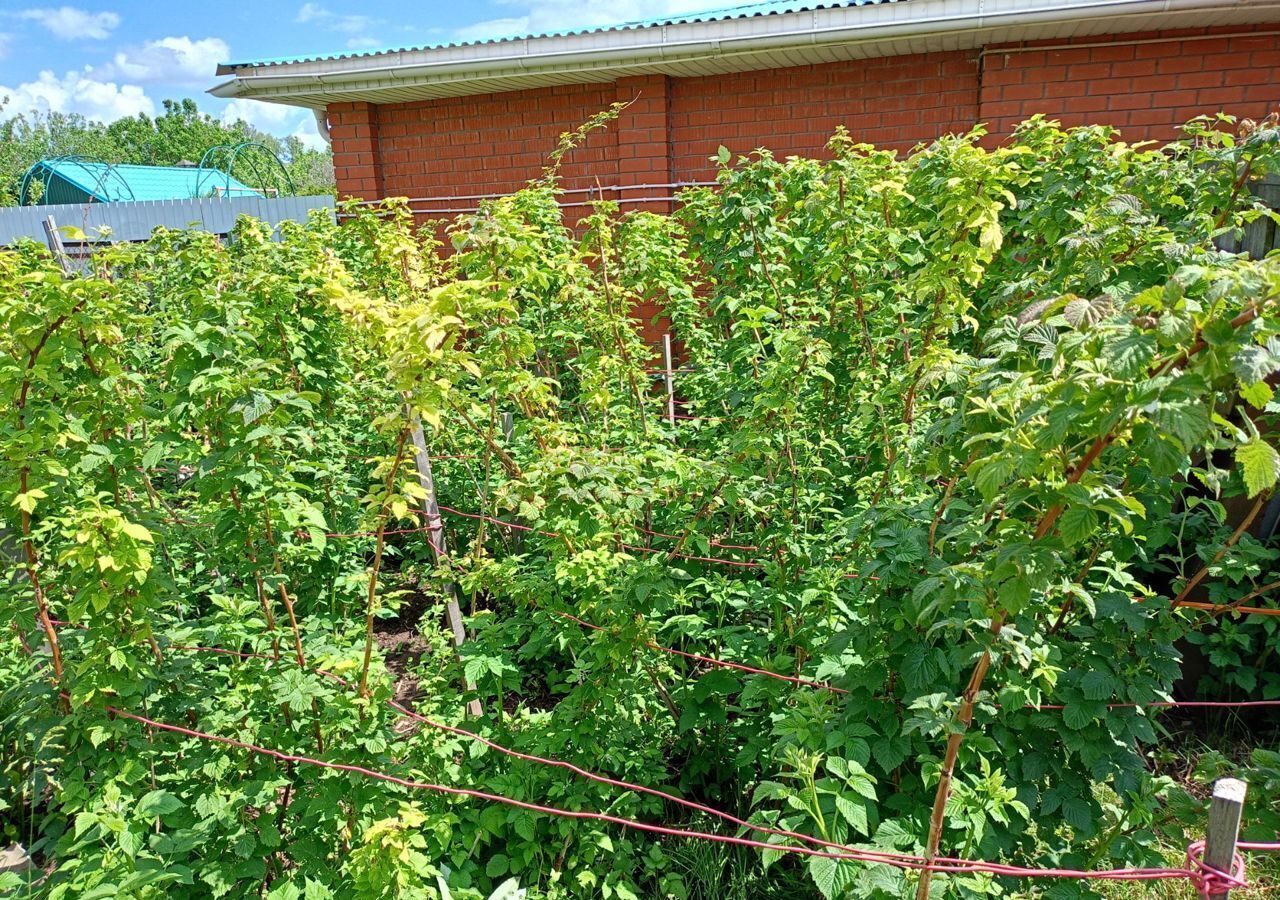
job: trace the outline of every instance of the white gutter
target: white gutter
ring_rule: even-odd
[[[332,145],[329,127],[327,112],[325,109],[314,109],[313,112],[318,133],[327,145]]]
[[[512,77],[548,70],[564,74],[726,57],[790,48],[962,33],[1011,26],[1078,22],[1104,18],[1110,21],[1152,14],[1234,10],[1280,13],[1280,3],[1248,0],[965,0],[958,13],[956,0],[901,0],[874,5],[834,8],[757,17],[658,26],[630,31],[604,31],[566,37],[547,36],[500,44],[396,52],[394,63],[367,65],[361,59],[319,60],[254,67],[209,91],[218,97],[255,97],[286,100],[291,94],[314,93],[318,87],[326,93],[400,87],[413,82],[461,82],[502,72]],[[523,52],[477,57],[478,53],[511,43]],[[771,27],[762,34],[759,23],[768,22]],[[537,49],[569,44],[567,49]],[[371,63],[389,55],[368,58]]]

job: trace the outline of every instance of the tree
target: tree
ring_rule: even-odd
[[[170,166],[185,163],[198,164],[208,149],[220,145],[233,145],[253,140],[264,144],[282,160],[299,194],[331,193],[334,189],[330,151],[307,149],[295,135],[283,139],[264,133],[241,119],[227,124],[201,111],[194,99],[164,100],[162,113],[154,118],[145,114],[119,119],[105,126],[75,114],[33,111],[0,121],[0,206],[18,203],[22,176],[36,162],[49,157],[76,154],[97,158],[111,163]],[[238,170],[232,174],[252,185],[253,175]],[[5,99],[0,97],[0,117],[5,113]]]

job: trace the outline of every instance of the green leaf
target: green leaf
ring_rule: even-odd
[[[167,448],[162,444],[155,444],[149,448],[144,454],[142,458],[141,463],[144,469],[153,469],[163,457]]]
[[[974,483],[982,494],[984,499],[989,502],[993,500],[1004,483],[1012,474],[1015,468],[1014,462],[1009,457],[1000,454],[978,462],[969,470]]]
[[[1280,454],[1269,444],[1259,436],[1251,441],[1236,448],[1236,458],[1242,469],[1244,481],[1250,497],[1255,496],[1271,488],[1280,476]]]
[[[873,757],[877,764],[887,773],[891,772],[899,766],[906,759],[906,741],[898,741],[888,738],[882,738],[875,741],[871,746]]]
[[[1267,348],[1254,345],[1247,345],[1238,350],[1232,359],[1232,370],[1243,384],[1251,384],[1264,381],[1272,374],[1280,369],[1280,357]]]
[[[717,149],[716,160],[720,165],[727,165],[731,159],[731,153],[727,147],[721,144]]]
[[[1260,381],[1253,384],[1241,386],[1239,391],[1242,398],[1256,409],[1264,409],[1274,396],[1274,391],[1266,381]]]
[[[238,403],[233,409],[238,409],[242,414],[244,425],[251,425],[269,411],[272,407],[272,400],[265,394],[255,390],[246,398]]]
[[[1063,720],[1069,729],[1078,731],[1092,724],[1094,720],[1092,713],[1088,706],[1083,704],[1068,702],[1063,709]]]
[[[1189,342],[1194,334],[1194,326],[1190,317],[1181,313],[1167,311],[1160,316],[1157,323],[1157,330],[1162,344],[1167,347],[1179,347]]]
[[[127,535],[137,541],[144,543],[153,543],[153,538],[151,533],[148,529],[141,525],[136,523],[126,521],[121,526],[121,530]]]
[[[517,814],[513,821],[513,828],[518,835],[528,841],[534,841],[536,837],[536,824],[533,815],[526,812],[522,812]]]
[[[911,646],[903,657],[902,666],[902,672],[906,685],[913,690],[927,686],[937,677],[939,670],[933,656],[932,648],[922,643]]]
[[[507,856],[503,854],[496,854],[490,857],[486,864],[485,871],[486,875],[490,877],[497,877],[506,874],[509,870],[509,860]]]
[[[869,835],[867,810],[864,805],[857,803],[842,795],[837,795],[834,801],[837,809],[848,824],[859,834]]]
[[[810,857],[808,865],[809,874],[814,883],[826,900],[834,900],[838,897],[837,886],[837,873],[838,861],[823,857]]]
[[[1154,336],[1131,328],[1125,333],[1107,343],[1104,350],[1104,356],[1110,363],[1116,376],[1124,379],[1133,378],[1143,373],[1154,359],[1157,347]]]
[[[1108,700],[1115,692],[1116,680],[1109,674],[1095,669],[1088,672],[1081,678],[1080,687],[1086,698],[1093,700]]]
[[[1200,444],[1205,438],[1210,429],[1211,421],[1208,408],[1202,399],[1194,397],[1182,397],[1159,402],[1151,413],[1153,422],[1164,432],[1177,438],[1182,444],[1185,451],[1189,451]]]
[[[1230,343],[1235,338],[1235,329],[1229,320],[1219,319],[1205,326],[1202,330],[1202,337],[1211,346],[1222,346]]]
[[[1086,507],[1074,506],[1067,509],[1059,519],[1059,531],[1065,543],[1070,547],[1080,543],[1090,536],[1097,528],[1098,516],[1093,510]]]
[[[1069,825],[1078,830],[1092,831],[1092,808],[1087,800],[1076,796],[1067,796],[1062,798],[1061,805],[1061,811],[1063,818]]]
[[[150,791],[139,799],[135,810],[138,816],[144,819],[149,819],[171,813],[182,807],[182,802],[170,792],[161,789]]]

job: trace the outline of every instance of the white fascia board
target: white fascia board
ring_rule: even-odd
[[[580,72],[584,81],[603,81],[602,70],[619,69],[660,71],[663,64],[692,59],[726,57],[796,47],[880,41],[946,33],[984,33],[985,40],[998,41],[1005,28],[1114,19],[1116,32],[1126,30],[1123,23],[1136,17],[1204,11],[1244,10],[1263,21],[1280,13],[1278,0],[913,0],[861,6],[850,6],[745,18],[531,38],[444,48],[397,51],[367,56],[270,64],[239,70],[234,78],[209,91],[219,97],[243,97],[312,106],[317,94],[340,96],[417,85],[448,84],[453,95],[465,95],[467,81],[498,78],[511,80],[511,89],[519,89],[521,75],[550,71],[567,76]]]

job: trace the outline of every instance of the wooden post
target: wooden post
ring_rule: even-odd
[[[1209,812],[1209,823],[1203,858],[1205,864],[1221,872],[1233,873],[1239,830],[1247,788],[1246,782],[1232,778],[1221,778],[1214,785]],[[1211,900],[1229,900],[1230,889],[1209,894]]]
[[[45,234],[47,245],[65,274],[71,274],[70,264],[60,232],[53,216],[49,215],[42,223]]]
[[[448,558],[448,547],[435,491],[430,460],[424,432],[415,414],[411,426],[411,436],[419,482],[426,495],[422,503],[422,512],[429,545],[437,562],[442,562]],[[452,633],[455,647],[460,647],[466,641],[466,633],[459,602],[457,585],[449,581],[444,586],[446,597],[446,618]],[[478,700],[472,700],[468,705],[468,713],[473,716],[482,715],[482,709]],[[475,685],[467,680],[465,687],[469,691],[474,689]]]
[[[667,399],[667,417],[670,424],[675,425],[674,377],[674,370],[671,337],[670,333],[663,333],[664,377]]]

